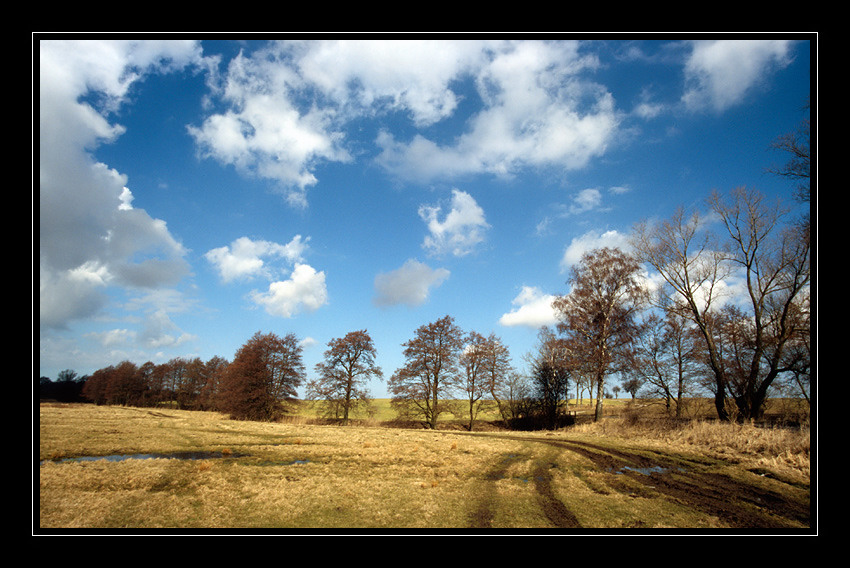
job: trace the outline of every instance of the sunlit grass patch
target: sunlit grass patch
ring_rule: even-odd
[[[41,528],[211,529],[224,528],[265,529],[507,529],[712,527],[729,526],[731,516],[725,520],[654,489],[651,482],[635,474],[626,476],[607,463],[624,465],[629,459],[660,460],[666,466],[683,465],[687,483],[700,483],[697,473],[721,476],[733,486],[778,494],[794,503],[798,510],[808,502],[808,483],[799,472],[790,486],[764,464],[757,451],[773,452],[782,461],[781,446],[790,442],[751,439],[747,444],[729,443],[721,453],[720,433],[699,429],[676,431],[628,429],[616,421],[553,432],[472,432],[379,427],[233,421],[214,413],[138,409],[81,405],[75,408],[42,408],[39,478],[39,524]],[[188,451],[201,459],[127,459],[123,461],[52,462],[55,457],[136,453],[159,454]],[[785,524],[799,526],[796,516]]]

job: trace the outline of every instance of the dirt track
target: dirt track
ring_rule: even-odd
[[[752,484],[733,479],[727,475],[709,472],[706,463],[683,461],[681,456],[674,457],[655,451],[651,457],[634,453],[619,451],[590,443],[570,440],[549,440],[537,437],[518,438],[511,435],[510,439],[546,444],[556,449],[576,453],[590,460],[598,471],[609,473],[604,477],[608,486],[595,488],[598,493],[618,492],[637,497],[668,500],[716,518],[727,527],[734,529],[797,529],[810,526],[811,512],[807,489],[803,500],[790,500],[779,493],[760,486],[755,478]],[[575,514],[556,497],[552,489],[552,476],[557,474],[557,470],[549,464],[541,461],[535,464],[534,482],[540,506],[553,526],[557,528],[582,528]],[[487,505],[492,501],[485,495],[477,512],[470,521],[474,528],[488,528],[494,515]],[[509,463],[505,461],[493,467],[487,477],[495,480],[503,475]],[[500,437],[497,433],[487,436]]]

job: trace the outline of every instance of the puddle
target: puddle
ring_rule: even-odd
[[[285,462],[277,461],[264,461],[257,463],[243,463],[240,465],[251,466],[283,466],[302,465],[312,463],[307,459],[294,459],[296,460],[284,461]]]
[[[654,473],[663,474],[669,473],[673,471],[685,471],[681,468],[667,468],[659,466],[639,467],[624,466],[618,470],[609,470],[616,474],[622,474],[628,471],[636,472],[645,475],[650,475]]]
[[[243,457],[243,454],[216,452],[202,452],[188,451],[186,452],[178,452],[163,454],[118,454],[102,456],[89,456],[66,458],[55,460],[42,460],[41,464],[51,461],[55,463],[80,462],[100,461],[103,460],[113,462],[117,462],[129,460],[158,459],[171,459],[194,460],[212,459],[228,457]]]

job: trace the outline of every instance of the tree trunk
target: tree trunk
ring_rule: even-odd
[[[602,419],[603,409],[603,400],[604,380],[604,376],[600,375],[597,379],[597,396],[594,421],[597,422]]]

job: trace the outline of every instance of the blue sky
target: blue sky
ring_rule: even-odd
[[[314,36],[279,42],[227,34],[211,41],[175,36],[108,39],[95,36],[46,37],[35,44],[33,59],[39,93],[37,233],[39,256],[39,375],[54,378],[65,368],[84,374],[123,361],[162,363],[174,357],[231,357],[255,332],[294,333],[302,340],[309,377],[330,340],[363,328],[373,336],[386,379],[403,363],[402,346],[418,327],[450,314],[464,330],[501,336],[520,370],[541,325],[552,324],[551,295],[566,293],[570,267],[585,249],[625,245],[630,228],[639,220],[670,217],[677,207],[701,207],[711,191],[746,186],[791,201],[792,185],[765,171],[788,158],[768,148],[775,138],[798,128],[812,89],[810,36],[635,36],[550,37]],[[384,382],[370,385],[373,396],[387,396]]]

